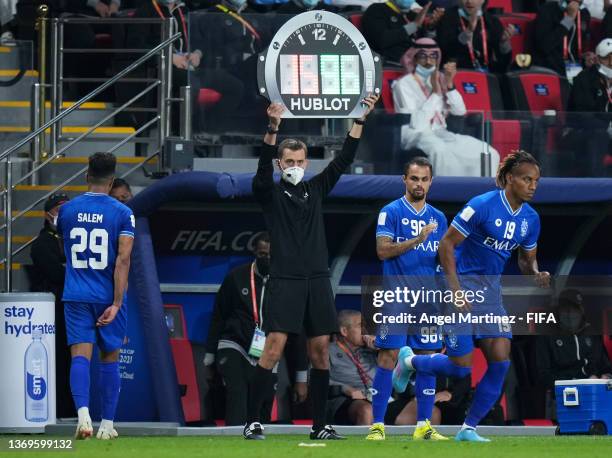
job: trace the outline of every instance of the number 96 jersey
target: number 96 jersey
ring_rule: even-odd
[[[114,272],[120,236],[134,237],[135,220],[131,209],[108,195],[88,192],[66,203],[60,207],[57,225],[58,232],[63,241],[66,260],[66,271],[64,291],[62,300],[66,302],[77,302],[112,305],[114,296]]]

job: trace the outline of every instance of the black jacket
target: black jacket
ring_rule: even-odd
[[[436,39],[441,50],[443,61],[456,60],[458,68],[469,69],[476,68],[471,58],[468,46],[463,44],[459,40],[459,36],[463,31],[461,20],[459,13],[459,7],[454,7],[446,11],[438,25]],[[508,52],[504,53],[500,47],[502,35],[504,30],[502,25],[498,18],[484,10],[483,17],[486,31],[488,48],[488,67],[490,71],[500,73],[505,72],[511,63],[512,53]],[[481,21],[479,20],[473,35],[473,42],[475,58],[481,67],[485,67],[485,59],[484,59]]]
[[[64,285],[66,260],[63,252],[61,251],[57,232],[45,224],[45,227],[41,230],[37,239],[32,243],[30,255],[33,265],[31,283],[32,281],[31,290],[38,292],[51,292],[55,295],[56,299],[61,299]]]
[[[207,340],[207,353],[216,354],[219,339],[229,340],[238,344],[248,353],[255,328],[250,278],[251,267],[252,263],[248,263],[237,267],[230,271],[225,278],[216,296],[212,319]],[[254,278],[258,306],[260,310],[264,304],[260,304],[262,288],[267,279],[256,272]],[[264,291],[264,303],[265,301],[265,289]]]
[[[272,278],[306,279],[320,277],[329,277],[328,254],[322,208],[322,201],[330,192],[349,165],[353,162],[360,139],[347,136],[342,149],[323,171],[309,180],[300,182],[296,187],[281,179],[279,183],[274,183],[272,159],[276,157],[277,147],[264,144],[260,156],[257,173],[253,179],[252,188],[255,197],[262,207],[267,228],[270,234],[271,250],[271,261],[270,272]]]
[[[408,16],[404,14],[399,14],[394,11],[384,3],[373,3],[365,11],[362,18],[362,26],[363,34],[371,48],[382,56],[386,60],[395,62],[399,62],[405,51],[413,45],[416,34],[409,36],[404,27]]]
[[[606,129],[612,119],[612,106],[609,102],[605,77],[599,73],[597,64],[592,67],[584,70],[573,80],[568,107],[568,111],[573,112],[579,112],[576,121],[582,127],[591,129],[596,128]]]
[[[537,14],[535,22],[535,36],[533,61],[534,65],[549,68],[564,76],[566,75],[565,64],[563,53],[563,46],[564,38],[567,37],[568,41],[568,49],[574,57],[574,61],[579,63],[581,56],[578,55],[578,42],[576,33],[574,32],[575,28],[568,30],[561,22],[565,16],[563,11],[557,2],[549,2],[542,5]],[[580,10],[581,18],[582,48],[583,54],[587,49],[589,34],[590,14],[586,8]]]
[[[599,376],[612,373],[612,366],[605,350],[601,336],[569,335],[571,336],[539,336],[536,345],[536,356],[539,381],[548,388],[553,389],[555,380],[562,380],[588,378],[592,375]]]

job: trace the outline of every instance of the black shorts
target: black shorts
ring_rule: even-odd
[[[263,316],[263,328],[266,333],[275,332],[291,333],[298,334],[304,331],[307,337],[313,337],[331,334],[338,331],[335,303],[329,277],[321,277],[309,279],[286,279],[272,278],[266,287],[268,296],[265,304]]]

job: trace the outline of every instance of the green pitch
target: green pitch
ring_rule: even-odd
[[[443,443],[415,442],[406,437],[394,436],[383,442],[367,442],[362,437],[352,436],[346,441],[317,442],[325,443],[326,447],[302,447],[299,443],[312,444],[305,436],[271,436],[265,441],[246,441],[239,437],[124,437],[114,441],[104,441],[92,440],[77,442],[73,451],[28,452],[24,451],[0,451],[0,456],[12,456],[20,458],[50,456],[73,458],[188,458],[192,457],[231,458],[410,458],[418,457],[435,458],[498,458],[503,457],[520,458],[545,457],[564,458],[610,458],[612,454],[612,436],[530,437],[491,437],[493,442],[484,444],[447,442]],[[7,440],[16,436],[1,436],[2,450],[6,450]],[[47,436],[30,436],[26,438],[50,438]]]

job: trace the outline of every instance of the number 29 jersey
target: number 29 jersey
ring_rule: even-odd
[[[128,207],[106,194],[88,192],[66,203],[60,207],[57,224],[57,228],[63,242],[66,259],[66,271],[63,298],[63,302],[73,302],[111,304],[114,298],[114,272],[120,236],[134,237],[135,221],[132,211]]]

